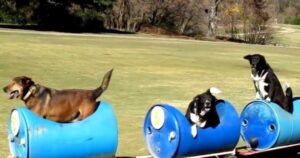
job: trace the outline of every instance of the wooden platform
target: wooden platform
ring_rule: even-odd
[[[256,158],[263,157],[261,158],[274,157],[287,157],[291,158],[296,157],[300,157],[300,143],[298,143],[296,144],[286,145],[272,148],[264,150],[253,150],[250,148],[244,147],[240,147],[236,149],[236,156],[239,157],[251,157]]]

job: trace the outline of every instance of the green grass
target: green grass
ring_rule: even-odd
[[[292,25],[282,24],[277,26],[279,26],[278,34],[277,32],[274,36],[274,42],[280,45],[289,46],[300,47],[300,26],[298,25]]]
[[[225,43],[203,42],[199,41],[151,38],[140,38],[136,36],[130,38],[111,35],[97,37],[93,36],[47,35],[22,32],[0,32],[0,86],[4,87],[13,76],[26,75],[32,77],[37,83],[57,89],[70,88],[92,89],[99,85],[104,74],[111,68],[115,69],[109,88],[100,98],[112,104],[118,120],[119,134],[118,156],[132,156],[148,154],[143,137],[143,121],[148,109],[154,104],[163,102],[173,104],[184,112],[189,102],[196,94],[201,93],[212,86],[219,87],[223,92],[218,98],[226,99],[233,103],[239,111],[255,97],[253,85],[250,76],[249,63],[242,57],[249,53],[258,52],[264,54],[282,82],[288,81],[293,88],[295,95],[300,95],[299,69],[300,63],[299,48],[291,48]],[[7,122],[11,109],[24,104],[20,101],[9,101],[3,91],[0,95],[0,153],[1,157],[8,155],[7,136]]]

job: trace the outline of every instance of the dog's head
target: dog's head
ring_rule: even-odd
[[[24,76],[19,76],[21,77],[16,77],[12,79],[8,85],[3,88],[3,91],[8,94],[8,98],[11,99],[16,99],[14,98],[22,99],[32,85],[34,85],[34,83],[31,79],[31,78]]]
[[[261,74],[267,67],[268,65],[266,61],[265,57],[259,54],[256,54],[252,55],[248,55],[244,56],[244,59],[248,60],[250,64],[252,72],[252,73],[255,77],[257,74]]]
[[[216,94],[217,94],[221,92],[219,89],[212,87],[205,92],[201,94],[196,96],[190,104],[191,108],[192,106],[191,112],[203,118],[206,114],[207,115],[210,111],[215,110],[215,104],[217,100],[217,98],[213,95]]]

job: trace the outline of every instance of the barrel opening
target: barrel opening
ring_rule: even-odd
[[[147,127],[147,133],[148,135],[152,134],[152,130],[151,127]]]
[[[248,124],[248,120],[247,119],[243,119],[242,124],[242,126],[246,127]]]
[[[276,128],[275,124],[270,124],[268,128],[268,129],[270,132],[274,132],[276,129]]]
[[[259,144],[259,143],[258,139],[256,137],[252,137],[254,138],[251,138],[250,143],[250,147],[253,148],[257,148]]]

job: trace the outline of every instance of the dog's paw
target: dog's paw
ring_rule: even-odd
[[[215,87],[211,87],[209,90],[211,94],[215,95],[216,94],[220,94],[221,92],[221,90]]]
[[[197,125],[193,125],[192,127],[191,125],[191,133],[194,139],[197,135]]]
[[[259,93],[257,91],[256,93],[256,98],[254,99],[258,99],[256,100],[261,99],[261,97]]]
[[[193,120],[191,121],[195,123],[199,121],[199,116],[193,113],[190,113],[190,119]]]
[[[257,74],[255,77],[252,73],[251,76],[251,77],[253,81],[258,82],[260,78]]]
[[[271,100],[268,96],[265,100],[268,102],[271,102]]]
[[[199,122],[198,121],[197,126],[203,128],[205,127],[207,121],[202,121],[204,122]]]

